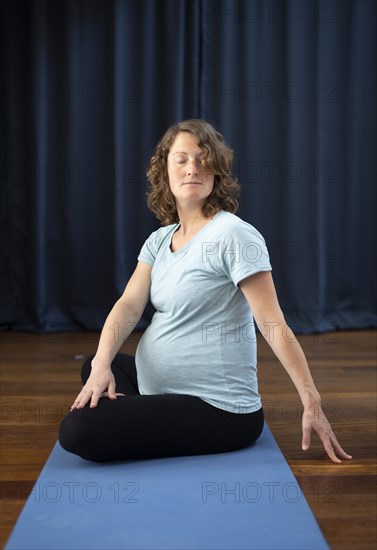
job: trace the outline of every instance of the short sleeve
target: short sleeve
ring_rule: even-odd
[[[220,245],[221,251],[220,258],[221,256],[222,269],[225,273],[233,282],[237,286],[241,281],[247,277],[262,271],[271,271],[272,269],[266,244],[262,235],[251,225],[241,220],[237,223],[233,223],[226,227],[226,232]]]
[[[144,243],[137,258],[138,260],[150,265],[153,266],[157,254],[158,248],[158,237],[157,235],[158,231],[154,231],[148,238]]]
[[[137,259],[152,266],[153,266],[157,256],[164,246],[168,246],[169,241],[172,233],[177,228],[178,224],[172,224],[167,226],[162,227],[152,233],[144,243],[141,249]]]

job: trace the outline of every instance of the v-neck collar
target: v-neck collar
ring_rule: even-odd
[[[192,244],[200,235],[206,228],[210,226],[215,219],[224,211],[221,210],[215,214],[212,219],[201,228],[193,237],[177,250],[173,252],[171,249],[171,245],[173,237],[175,233],[179,228],[180,227],[180,223],[176,224],[176,226],[170,237],[168,244],[168,250],[171,255],[175,257],[179,255],[180,255],[181,250],[183,252],[189,248]]]

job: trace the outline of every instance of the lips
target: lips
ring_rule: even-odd
[[[197,181],[191,181],[189,182],[184,182],[183,186],[184,185],[202,185],[202,183]]]

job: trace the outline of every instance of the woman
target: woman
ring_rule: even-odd
[[[263,238],[254,227],[235,216],[239,186],[231,176],[232,154],[221,135],[206,121],[191,119],[170,127],[157,146],[147,171],[149,183],[148,206],[164,225],[148,237],[141,250],[137,266],[122,295],[111,311],[104,325],[96,354],[84,364],[82,372],[83,388],[60,426],[59,440],[64,449],[90,460],[134,459],[224,452],[242,448],[256,441],[263,429],[263,411],[257,383],[255,322],[297,387],[304,408],[302,449],[308,450],[312,429],[318,434],[329,457],[335,464],[351,457],[340,446],[321,408],[320,396],[314,384],[302,349],[287,326],[275,292],[268,254]],[[152,322],[140,340],[135,358],[117,352],[138,322],[149,299],[156,309]]]

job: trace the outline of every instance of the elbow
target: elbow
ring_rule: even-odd
[[[282,333],[287,330],[290,330],[285,320],[284,315],[280,309],[268,312],[264,312],[261,314],[254,315],[255,322],[260,332],[264,338],[268,343],[272,343],[276,338],[277,335]]]
[[[120,298],[116,303],[116,307],[120,309],[123,317],[127,319],[128,321],[132,322],[136,325],[141,317],[143,310],[135,304],[127,300]]]

